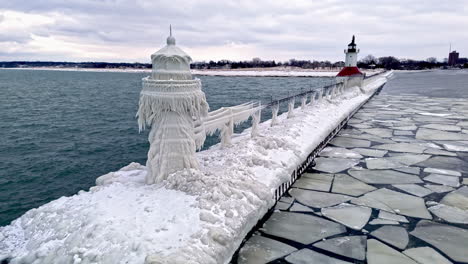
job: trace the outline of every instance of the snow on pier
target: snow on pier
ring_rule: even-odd
[[[7,226],[0,228],[0,259],[11,259],[13,263],[213,263],[227,263],[246,235],[275,203],[274,194],[279,185],[290,180],[290,175],[337,125],[372,95],[374,90],[385,83],[390,72],[366,79],[363,88],[368,93],[363,93],[356,87],[333,99],[324,99],[294,110],[294,117],[288,118],[286,113],[277,117],[277,123],[274,127],[267,121],[258,125],[258,136],[251,138],[249,129],[233,137],[231,147],[223,147],[219,144],[196,154],[200,166],[199,170],[187,169],[172,174],[161,183],[154,185],[145,185],[146,167],[133,163],[116,172],[112,172],[98,178],[94,187],[70,197],[63,197],[28,212]]]

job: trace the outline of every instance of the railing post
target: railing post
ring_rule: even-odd
[[[252,116],[252,122],[251,137],[253,138],[257,136],[258,136],[258,126],[260,122],[261,118],[261,104],[259,101],[259,110],[255,112]]]
[[[272,117],[270,125],[271,127],[277,124],[278,123],[277,118],[278,113],[279,109],[279,102],[276,103],[276,104],[271,107],[272,113]]]
[[[294,117],[294,113],[293,113],[295,101],[295,97],[292,97],[289,102],[288,105],[288,113],[287,117],[288,119]]]
[[[301,109],[304,110],[306,106],[307,98],[307,94],[304,94],[301,99]]]

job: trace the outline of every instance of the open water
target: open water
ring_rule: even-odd
[[[94,185],[95,180],[98,176],[117,170],[133,161],[145,164],[148,147],[146,132],[139,134],[135,117],[141,86],[141,79],[148,73],[56,71],[30,70],[0,70],[0,226],[6,225],[26,211],[63,196],[69,196]],[[212,110],[225,106],[230,106],[253,100],[262,100],[264,104],[270,102],[272,97],[276,99],[308,89],[318,88],[331,83],[331,78],[269,77],[212,77],[198,76],[202,81],[203,87]],[[206,141],[205,148],[219,142],[215,136]],[[266,113],[262,119],[270,117]]]

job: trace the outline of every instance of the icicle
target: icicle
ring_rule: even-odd
[[[222,129],[221,130],[220,136],[221,138],[221,145],[223,148],[226,147],[230,146],[232,143],[232,138],[234,126],[234,121],[232,117],[232,109],[231,112],[231,117],[229,121],[230,122],[225,123]]]
[[[288,104],[288,113],[287,117],[288,119],[294,117],[294,113],[293,113],[295,101],[295,97],[294,97],[292,98],[291,98]]]
[[[304,110],[306,106],[307,98],[307,94],[305,95],[303,95],[301,99],[301,109]]]
[[[272,111],[271,127],[272,126],[273,126],[277,124],[278,124],[277,117],[279,109],[279,103],[276,104],[271,107]]]
[[[316,99],[317,93],[314,91],[315,92],[311,93],[311,99],[309,105],[314,105],[316,103]]]
[[[259,132],[258,133],[258,128],[261,118],[261,104],[259,101],[259,106],[258,108],[259,110],[255,112],[252,116],[252,120],[251,137],[253,138],[257,136],[258,136]]]

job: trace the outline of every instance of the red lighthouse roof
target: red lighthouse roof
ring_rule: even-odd
[[[359,67],[345,67],[336,75],[339,77],[349,76],[356,75],[362,75],[362,72],[357,68]]]

